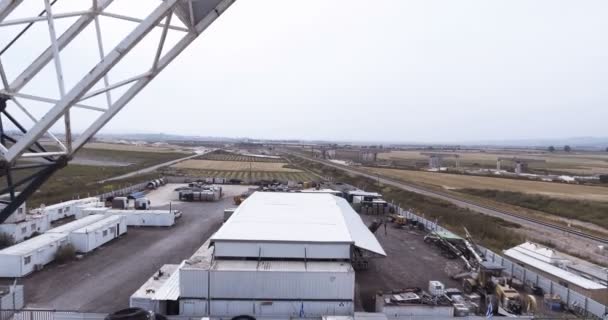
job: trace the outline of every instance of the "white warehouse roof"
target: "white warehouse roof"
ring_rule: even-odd
[[[535,256],[530,254],[530,250],[522,249],[519,245],[510,249],[504,251],[505,256],[523,263],[548,274],[550,274],[567,282],[571,283],[584,289],[591,290],[604,289],[607,287],[596,282],[583,277],[558,267],[539,259]]]
[[[344,199],[330,194],[318,193],[289,193],[255,192],[242,203],[227,222],[212,236],[211,241],[280,242],[287,243],[294,242],[317,243],[347,243],[368,251],[381,255],[386,255],[380,244],[358,215]]]

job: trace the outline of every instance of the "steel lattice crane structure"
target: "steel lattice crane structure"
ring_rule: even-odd
[[[44,4],[44,8],[38,15],[24,18],[14,18],[11,14],[26,4],[24,0],[0,0],[0,28],[18,27],[22,29],[0,50],[0,178],[4,181],[0,194],[9,194],[0,204],[0,224],[4,221],[55,172],[68,164],[73,155],[187,47],[236,0],[145,0],[159,4],[143,19],[134,15],[118,14],[111,11],[113,0],[88,0],[89,9],[70,12],[53,13],[56,3],[63,0],[36,0]],[[99,59],[92,69],[82,70],[84,75],[76,84],[68,88],[64,80],[64,67],[79,68],[74,61],[61,61],[61,51],[74,40],[84,36],[83,31],[86,27],[94,28],[97,46],[95,53],[99,55]],[[31,31],[33,25],[45,27],[51,44],[16,76],[11,78],[6,71],[7,62],[4,54],[27,33]],[[121,60],[157,27],[162,31],[155,50],[149,52],[151,64],[145,72],[121,79],[110,79],[109,74]],[[55,64],[55,81],[59,91],[59,99],[24,91],[24,87],[39,75],[40,71],[51,63]],[[133,22],[134,27],[115,47],[106,52],[103,43],[104,31],[99,23],[101,17]],[[79,135],[73,135],[70,113],[74,109],[84,110],[95,114],[94,119]],[[32,101],[49,103],[52,107],[41,117],[36,117],[28,103]],[[77,19],[59,35],[56,27],[60,19]],[[96,106],[84,101],[97,96],[105,96],[105,106]],[[65,133],[62,140],[51,132],[52,127],[62,126]],[[173,45],[166,41],[169,33],[178,33],[178,39]],[[27,125],[18,118],[17,113],[29,120],[32,125]],[[35,0],[27,0],[29,5]]]

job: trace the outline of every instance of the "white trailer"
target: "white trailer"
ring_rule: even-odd
[[[5,223],[15,223],[20,222],[26,219],[26,204],[25,202],[15,210],[4,222]],[[3,201],[9,201],[10,203],[11,198],[9,193],[0,195],[0,200]],[[20,193],[16,191],[15,196],[16,196]]]
[[[84,227],[78,229],[71,232],[69,238],[76,251],[82,253],[88,253],[108,242],[119,237],[127,232],[126,218],[121,215],[112,215]]]
[[[20,221],[20,222],[0,224],[0,232],[11,236],[16,243],[21,242],[37,233],[42,233],[50,229],[50,224],[49,219],[47,215],[33,214],[27,214],[24,220]]]
[[[53,234],[45,233],[38,236],[0,251],[0,277],[22,277],[29,274],[34,271],[40,269],[45,265],[54,260],[57,250],[62,246],[68,244],[68,236],[64,234]]]
[[[175,225],[175,212],[168,210],[109,210],[105,212],[108,215],[124,215],[126,218],[126,222],[128,226],[152,226],[169,227]]]
[[[106,212],[112,209],[108,207],[89,207],[85,208],[82,208],[81,212],[83,216],[93,215],[100,214],[106,214]]]
[[[99,202],[99,199],[95,197],[89,197],[87,198],[72,200],[46,206],[42,206],[38,211],[49,216],[50,222],[53,222],[65,218],[75,216],[77,213],[76,207],[84,205],[96,206]]]
[[[64,234],[68,235],[75,230],[90,225],[107,217],[101,214],[97,214],[95,215],[90,215],[63,225],[49,230],[45,233],[51,233]]]
[[[66,218],[74,215],[74,210],[73,210],[77,203],[73,200],[59,203],[47,206],[41,207],[41,211],[45,214],[49,216],[50,223],[64,218]]]
[[[75,206],[75,217],[76,219],[80,219],[93,213],[90,213],[95,211],[86,211],[89,209],[105,209],[104,203],[100,202],[95,202],[97,203],[91,203],[83,204]]]

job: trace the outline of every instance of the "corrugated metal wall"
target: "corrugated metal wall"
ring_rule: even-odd
[[[336,259],[350,259],[350,243],[334,244],[306,243],[296,244],[292,243],[288,244],[282,243],[257,243],[230,241],[231,242],[215,241],[215,257],[250,257],[257,258],[261,255],[262,258],[281,258]]]
[[[352,315],[354,312],[354,304],[351,302],[329,301],[262,301],[212,300],[210,309],[212,317],[232,317],[238,315],[250,315],[256,317],[274,317],[278,316],[286,318],[301,318],[320,317],[326,315]]]
[[[179,272],[180,284],[180,297],[185,298],[208,298],[208,277],[209,273],[207,270],[197,269],[180,268]]]
[[[212,270],[210,284],[211,298],[226,299],[314,299],[341,300],[352,300],[354,296],[355,272],[293,272],[271,271],[224,271]]]

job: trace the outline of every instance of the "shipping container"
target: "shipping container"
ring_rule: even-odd
[[[180,268],[179,272],[180,276],[179,280],[180,282],[180,297],[187,298],[208,298],[208,290],[209,288],[208,283],[209,271],[201,268],[189,268]]]
[[[126,218],[121,215],[113,215],[89,225],[76,230],[70,233],[70,240],[77,252],[85,253],[90,252],[108,242],[119,237],[127,232]]]
[[[313,299],[336,300],[353,300],[354,296],[355,274],[349,262],[314,262],[292,261],[260,261],[215,260],[210,271],[210,299]]]
[[[180,299],[180,314],[178,315],[185,317],[200,317],[208,315],[209,302],[207,300],[197,299]]]
[[[454,316],[454,307],[450,305],[446,306],[437,306],[417,304],[413,304],[409,305],[385,305],[381,308],[377,308],[375,312],[381,312],[387,315],[389,319],[400,319],[410,317],[423,317],[431,319],[436,318],[450,318]]]
[[[209,271],[213,257],[213,247],[209,247],[209,239],[196,251],[190,259],[184,261],[180,267],[179,271],[180,291],[180,298],[208,298],[209,294]]]
[[[29,274],[54,260],[55,254],[60,247],[68,243],[68,236],[65,234],[59,234],[45,233],[41,235],[4,249],[0,251],[0,277],[21,277]]]
[[[295,318],[320,318],[325,315],[353,315],[354,311],[354,303],[351,301],[316,301],[296,300],[288,301],[270,300],[260,301],[238,300],[210,300],[210,317],[232,317],[242,315],[247,315],[258,318],[273,317],[286,319]],[[204,314],[196,314],[192,316],[203,316]]]

